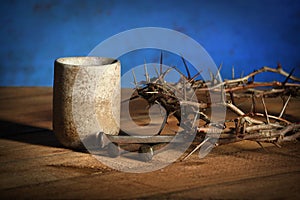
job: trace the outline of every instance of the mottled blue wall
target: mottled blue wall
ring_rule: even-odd
[[[215,61],[217,65],[223,62],[223,68],[222,73],[225,78],[231,73],[229,69],[234,65],[238,74],[243,70],[247,73],[256,68],[266,65],[274,67],[280,62],[290,70],[295,67],[297,76],[300,72],[300,1],[279,1],[273,0],[267,1],[263,0],[253,1],[236,0],[226,1],[162,1],[120,1],[50,1],[31,0],[21,1],[5,1],[0,4],[0,42],[1,46],[0,55],[0,86],[22,85],[51,86],[53,79],[53,62],[57,57],[86,55],[99,43],[109,37],[122,31],[138,27],[153,26],[169,28],[185,33],[202,44]],[[129,66],[123,66],[125,71]]]

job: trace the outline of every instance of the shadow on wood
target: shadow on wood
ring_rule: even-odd
[[[0,120],[0,138],[26,143],[37,145],[40,145],[54,147],[63,147],[58,141],[55,137],[55,136],[52,130],[36,127],[30,126],[8,121]]]

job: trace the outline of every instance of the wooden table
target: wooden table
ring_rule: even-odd
[[[100,163],[89,154],[84,152],[77,152],[65,148],[58,143],[52,131],[52,88],[9,88],[1,87],[0,92],[0,198],[8,198],[53,199],[80,198],[113,199],[120,198],[124,199],[141,198],[147,199],[158,198],[235,199],[300,199],[300,149],[298,143],[287,143],[280,149],[270,145],[265,145],[268,152],[262,149],[254,142],[242,142],[215,148],[205,159],[199,159],[196,152],[188,161],[174,163],[166,168],[153,172],[141,174],[126,173],[113,170]],[[299,109],[297,106],[292,109]]]

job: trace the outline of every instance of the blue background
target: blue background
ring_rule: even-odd
[[[294,74],[299,76],[300,72],[300,1],[285,1],[269,0],[247,1],[241,0],[219,1],[215,0],[209,1],[165,1],[161,0],[155,1],[79,1],[31,0],[23,1],[5,1],[0,4],[0,42],[1,46],[0,55],[0,86],[51,86],[53,81],[53,63],[56,58],[68,56],[79,56],[86,55],[97,45],[102,41],[115,34],[133,28],[150,26],[170,28],[184,33],[198,41],[207,51],[218,65],[223,62],[222,78],[230,78],[231,68],[234,64],[237,75],[243,72],[248,73],[265,65],[276,67],[278,61],[289,71],[293,68],[297,68]],[[123,73],[132,66],[127,65],[122,68]],[[277,76],[265,76],[264,79],[271,79]],[[158,60],[159,55],[150,54]],[[146,60],[154,61],[154,58],[146,58]]]

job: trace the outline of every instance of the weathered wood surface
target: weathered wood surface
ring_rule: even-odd
[[[196,152],[190,159],[183,162],[177,162],[161,170],[143,174],[132,174],[115,171],[103,165],[87,153],[72,151],[61,146],[56,139],[52,131],[52,88],[0,88],[0,199],[8,198],[53,199],[79,198],[90,199],[129,199],[136,198],[155,199],[159,198],[170,199],[178,198],[183,199],[283,199],[300,199],[300,149],[299,143],[288,143],[279,149],[269,144],[265,145],[267,152],[253,142],[242,142],[215,148],[205,159],[199,159]],[[300,111],[299,100],[295,100],[289,105],[288,114],[292,119],[299,119]]]

